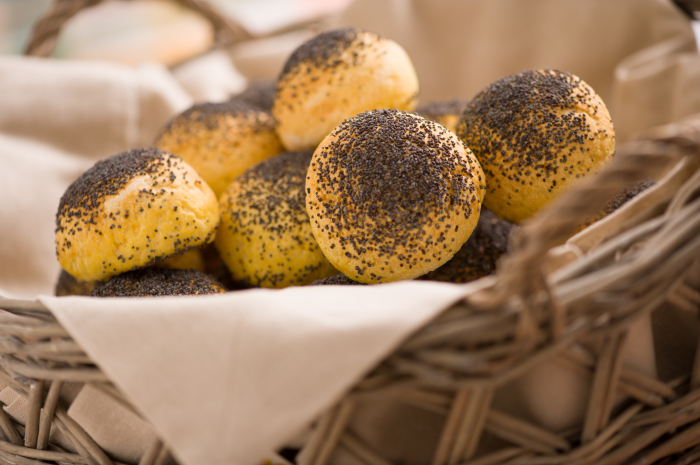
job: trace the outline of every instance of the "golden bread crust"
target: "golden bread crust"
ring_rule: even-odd
[[[214,193],[192,168],[180,158],[158,149],[132,149],[97,163],[69,187],[60,202],[56,220],[56,244],[58,260],[62,267],[77,279],[85,281],[102,280],[123,272],[140,268],[212,241],[219,222],[218,204]]]
[[[305,206],[304,184],[312,152],[288,152],[265,161],[252,168],[232,182],[220,199],[221,225],[215,239],[215,244],[234,279],[248,286],[279,288],[309,284],[314,281],[337,273],[324,256],[314,238]]]
[[[209,103],[196,105],[174,118],[158,138],[154,146],[179,156],[192,166],[210,186],[218,198],[233,179],[255,164],[282,152],[283,148],[275,130],[275,120],[269,112],[239,100],[233,100],[223,103]]]
[[[458,129],[458,134],[479,160],[487,177],[488,187],[484,205],[506,220],[519,223],[533,215],[559,194],[585,176],[596,173],[612,159],[615,147],[614,128],[608,111],[601,99],[584,81],[572,74],[549,70],[536,70],[507,76],[491,84],[474,98],[462,115]]]
[[[287,150],[312,150],[342,121],[364,111],[382,108],[392,108],[411,111],[416,107],[419,89],[418,79],[409,56],[398,44],[373,33],[350,28],[320,34],[297,49],[289,59],[278,81],[273,113],[278,122],[278,132]]]
[[[306,203],[314,235],[327,258],[336,268],[353,280],[364,283],[386,282],[415,278],[440,266],[451,258],[468,238],[478,222],[484,191],[484,176],[476,159],[458,137],[442,126],[417,115],[395,110],[373,110],[349,119],[335,129],[316,150],[308,173]]]

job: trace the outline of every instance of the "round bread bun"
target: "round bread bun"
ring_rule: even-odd
[[[342,123],[322,143],[315,152],[308,174],[306,203],[314,236],[331,264],[351,279],[363,283],[373,283],[412,279],[433,270],[449,260],[469,237],[477,223],[485,190],[483,173],[476,159],[458,137],[442,126],[417,115],[397,110],[375,110],[363,113]]]
[[[255,164],[284,151],[275,130],[275,120],[269,112],[238,99],[234,99],[224,103],[208,103],[196,105],[174,118],[156,140],[155,146],[180,156],[195,169],[210,186],[218,198],[234,178]]]
[[[155,296],[191,295],[223,293],[227,290],[217,281],[207,274],[194,270],[180,270],[156,268],[147,268],[124,273],[111,278],[94,289],[89,295],[95,297],[130,297]]]
[[[615,147],[614,129],[609,113],[603,102],[590,86],[576,76],[565,72],[549,70],[534,70],[507,76],[491,84],[471,101],[460,120],[458,134],[479,160],[486,175],[488,186],[484,205],[506,220],[519,223],[533,215],[554,198],[584,176],[596,173],[612,159]]]
[[[490,210],[483,208],[477,225],[473,233],[467,241],[451,260],[435,270],[424,275],[419,279],[458,283],[466,283],[490,275],[496,271],[498,261],[508,250],[508,245],[513,229],[516,225],[498,217]]]
[[[325,258],[314,238],[305,206],[304,183],[312,152],[288,152],[265,161],[252,168],[232,182],[220,199],[221,225],[215,239],[215,244],[234,279],[249,286],[275,288],[309,284],[315,280],[338,273]]]
[[[273,113],[278,122],[278,132],[287,150],[312,150],[339,124],[346,119],[367,110],[389,108],[411,111],[416,107],[419,90],[418,79],[410,58],[397,43],[373,33],[354,28],[347,28],[321,33],[296,49],[287,61],[279,78],[273,108]]]
[[[97,163],[69,186],[60,201],[56,219],[56,249],[60,266],[77,279],[85,281],[104,280],[114,275],[146,266],[166,258],[203,245],[212,241],[219,221],[218,203],[214,193],[191,166],[172,154],[153,148],[145,148],[124,152]]]
[[[78,280],[62,269],[59,275],[59,277],[53,293],[57,296],[80,295],[85,296],[89,295],[100,282],[94,281],[84,281]]]
[[[467,101],[459,99],[452,99],[454,100],[433,102],[419,107],[414,112],[430,120],[441,124],[454,133],[456,133],[459,120],[462,114],[468,105]]]

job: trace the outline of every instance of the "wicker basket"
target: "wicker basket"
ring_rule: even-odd
[[[505,260],[498,275],[485,281],[485,285],[415,334],[320,419],[299,461],[312,465],[325,465],[336,447],[344,448],[369,465],[388,463],[345,429],[353,414],[353,405],[363,397],[392,398],[447,416],[433,464],[470,464],[651,463],[671,456],[665,463],[692,463],[700,459],[700,356],[695,360],[692,371],[667,383],[623,368],[620,353],[631,323],[670,300],[696,314],[700,293],[686,282],[689,271],[700,261],[700,116],[648,132],[647,138],[622,145],[613,163],[602,174],[587,179],[520,231],[515,250]],[[29,400],[27,425],[18,425],[0,408],[0,458],[14,464],[35,464],[39,461],[109,465],[113,461],[67,414],[57,397],[64,381],[87,382],[128,406],[128,402],[45,308],[32,301],[2,301],[0,319],[0,379]],[[495,410],[489,405],[495,389],[549,359],[593,373],[593,384],[582,425],[563,436]],[[585,256],[545,277],[543,270],[550,249],[563,242],[583,218],[592,217],[621,185],[625,185],[673,166],[671,175],[686,180],[679,190],[658,196],[654,205],[632,219]],[[471,460],[484,430],[514,445]],[[160,441],[155,441],[142,458],[140,464],[164,464],[171,458]],[[74,445],[78,454],[66,452],[47,442],[52,421]],[[614,397],[619,389],[631,399],[613,415]],[[582,350],[592,335],[605,341],[597,352]]]
[[[623,367],[621,354],[631,323],[669,301],[697,316],[700,292],[687,282],[690,271],[700,263],[700,116],[655,129],[620,148],[613,163],[602,174],[587,179],[520,230],[513,252],[503,262],[497,275],[484,281],[484,285],[409,338],[318,421],[298,461],[305,465],[325,465],[339,447],[367,465],[384,465],[388,462],[347,429],[359,400],[370,398],[398,400],[446,417],[432,465],[550,464],[693,463],[700,461],[700,351],[688,373],[669,382],[646,376]],[[110,465],[114,462],[67,413],[58,396],[65,381],[89,383],[133,410],[129,402],[64,330],[47,309],[35,302],[0,300],[0,318],[0,379],[29,401],[26,425],[17,424],[0,407],[0,460],[14,464],[64,463]],[[553,432],[491,408],[495,390],[547,360],[562,364],[594,376],[582,423],[567,433]],[[590,252],[552,273],[556,249],[585,219],[594,216],[620,187],[668,172],[682,188],[672,192],[657,189],[653,204],[604,235],[598,235]],[[48,55],[61,24],[80,9],[98,0],[63,1],[38,27],[28,51],[35,55]],[[173,459],[160,440],[154,440],[139,462],[143,465],[163,465]],[[484,455],[474,456],[484,431],[510,444]],[[52,424],[73,444],[77,453],[67,452],[48,441]],[[228,40],[249,37],[243,30],[220,18],[214,22]],[[592,336],[603,342],[594,351],[586,343]],[[615,406],[617,392],[626,394],[628,401]],[[202,8],[199,0],[182,2]]]

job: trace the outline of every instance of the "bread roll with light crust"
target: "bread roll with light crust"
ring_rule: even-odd
[[[270,112],[236,98],[224,103],[208,103],[196,105],[174,118],[167,126],[155,143],[156,147],[168,151],[181,157],[194,168],[210,186],[218,198],[233,179],[255,164],[282,152],[283,148],[275,130],[275,121]]]
[[[247,286],[277,288],[310,284],[314,281],[337,273],[324,256],[314,238],[306,211],[304,186],[312,152],[288,152],[267,160],[255,166],[232,182],[220,199],[221,225],[216,236],[215,244],[234,279]]]
[[[382,108],[389,108],[411,111],[416,107],[419,90],[418,80],[413,64],[403,48],[396,43],[373,33],[354,28],[346,28],[322,33],[303,44],[289,57],[279,78],[273,108],[273,113],[278,122],[278,132],[287,150],[312,150],[341,122],[364,111]]]
[[[185,251],[211,242],[219,222],[218,202],[213,192],[192,167],[175,155],[153,148],[129,150],[99,162],[71,184],[61,199],[56,218],[56,241],[57,255],[60,265],[76,279],[84,281],[104,280],[119,273],[140,268]]]
[[[488,186],[484,205],[506,220],[519,223],[533,215],[563,191],[585,176],[594,174],[611,161],[615,147],[614,128],[607,108],[595,91],[577,76],[565,72],[549,70],[535,70],[507,76],[491,84],[474,98],[462,115],[458,129],[458,134],[479,160],[486,175]]]
[[[484,176],[476,159],[457,136],[442,126],[415,114],[394,110],[376,110],[363,113],[342,123],[322,143],[315,151],[306,182],[307,192],[306,203],[314,235],[325,255],[334,266],[353,280],[363,283],[375,283],[411,279],[433,270],[449,260],[469,237],[478,222],[484,191]]]

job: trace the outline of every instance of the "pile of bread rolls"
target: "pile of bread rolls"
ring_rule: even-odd
[[[105,296],[210,293],[230,288],[262,287],[277,288],[312,284],[379,283],[419,278],[463,283],[492,273],[507,247],[511,230],[583,177],[594,174],[613,158],[614,131],[610,116],[600,97],[582,79],[563,71],[535,70],[509,75],[489,85],[470,101],[434,102],[418,109],[419,83],[409,56],[396,42],[364,30],[348,28],[322,33],[300,46],[287,60],[276,84],[254,86],[227,102],[195,105],[169,122],[151,148],[135,149],[100,161],[69,187],[61,200],[56,219],[57,257],[64,271],[57,287],[57,295],[76,293]]]

